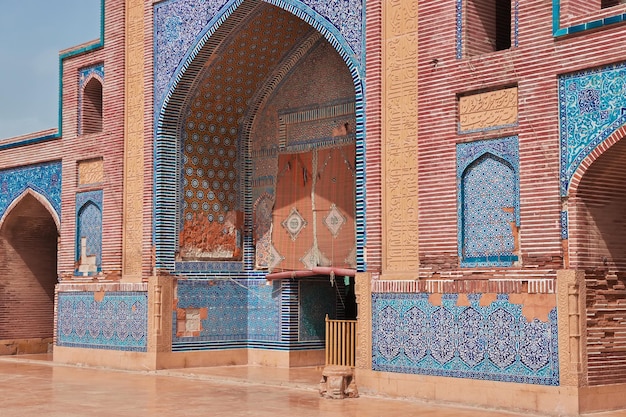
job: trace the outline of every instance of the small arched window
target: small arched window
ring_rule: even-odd
[[[102,265],[102,211],[101,207],[102,201],[102,190],[94,191],[77,194],[77,204],[76,251],[76,269],[75,274],[86,276],[94,275],[101,271]]]
[[[84,134],[98,133],[102,131],[103,107],[102,92],[103,88],[101,82],[95,77],[90,79],[84,87],[82,94],[82,115],[81,122],[82,120],[81,133]]]
[[[519,183],[517,151],[517,137],[511,137],[498,140],[472,142],[458,145],[457,150],[457,161],[459,192],[459,255],[462,267],[494,266],[510,266],[518,260],[519,244]]]

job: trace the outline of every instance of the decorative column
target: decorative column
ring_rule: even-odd
[[[584,271],[576,270],[558,270],[557,275],[557,298],[559,361],[560,385],[578,387],[585,386],[587,373],[585,336],[586,332],[586,296],[585,275]]]
[[[144,161],[143,157],[144,151],[144,51],[144,0],[126,0],[126,20],[125,37],[126,41],[125,92],[124,167],[123,210],[123,231],[122,280],[128,282],[140,282],[142,278],[142,241],[143,223]]]
[[[383,2],[382,18],[383,28],[382,121],[383,189],[382,202],[383,228],[383,242],[382,279],[415,279],[419,266],[418,241],[418,148],[417,144],[418,116],[417,86],[418,44],[418,4],[417,0],[392,0]]]
[[[372,302],[371,285],[370,285],[372,277],[370,273],[357,273],[355,279],[355,292],[358,309],[356,343],[356,369],[372,370],[372,313],[371,308]]]

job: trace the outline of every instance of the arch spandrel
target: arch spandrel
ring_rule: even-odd
[[[560,154],[560,187],[561,197],[569,196],[571,183],[580,168],[585,169],[584,165],[589,163],[589,158],[595,159],[594,152],[600,147],[610,146],[614,141],[611,137],[625,125],[626,117],[626,63],[620,63],[603,67],[564,75],[560,76],[558,81],[559,95],[559,114]]]
[[[155,104],[156,110],[161,107],[172,88],[179,80],[179,75],[185,71],[188,64],[198,52],[199,48],[233,12],[242,4],[244,0],[171,0],[158,3],[154,6]],[[339,50],[345,51],[345,58],[350,61],[357,71],[361,74],[364,66],[363,47],[364,8],[362,0],[348,0],[348,4],[335,4],[322,0],[267,0],[267,2],[297,15],[319,31]]]

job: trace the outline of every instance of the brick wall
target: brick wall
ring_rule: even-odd
[[[626,311],[626,219],[624,208],[626,204],[626,187],[623,180],[626,172],[623,162],[626,157],[626,142],[621,140],[596,159],[584,175],[576,191],[576,195],[569,201],[571,217],[570,237],[571,267],[585,270],[587,291],[587,325],[588,377],[589,383],[593,385],[620,382],[626,382],[626,323],[624,319]]]
[[[123,199],[122,186],[124,139],[124,52],[124,2],[105,2],[105,12],[106,23],[104,33],[104,41],[105,47],[65,59],[63,63],[63,108],[63,121],[62,138],[58,146],[63,150],[63,179],[61,233],[59,252],[59,272],[65,279],[73,276],[75,257],[75,239],[76,219],[74,206],[76,193],[98,189],[103,189],[103,214],[102,263],[103,273],[110,278],[117,279],[121,270],[122,230],[122,205]],[[80,69],[102,63],[104,70],[104,78],[102,88],[102,130],[98,132],[78,135],[78,103],[79,91],[78,74]],[[79,186],[77,180],[77,161],[103,158],[104,183]]]
[[[420,1],[419,64],[419,151],[420,195],[419,208],[420,278],[439,277],[457,279],[504,277],[508,278],[539,277],[553,278],[556,270],[565,268],[559,214],[566,207],[560,197],[559,182],[560,156],[558,75],[598,67],[623,60],[622,46],[626,40],[624,25],[614,25],[575,36],[554,38],[552,34],[552,8],[550,2],[536,1],[519,2],[519,47],[457,60],[455,2],[436,2]],[[623,234],[623,185],[618,184],[624,170],[607,160],[595,170],[590,170],[578,196],[569,198],[570,221],[572,266],[586,269],[589,275],[589,348],[590,383],[616,382],[622,378],[609,364],[614,363],[613,354],[621,349],[621,330],[612,329],[621,319],[622,289],[624,246],[618,236]],[[457,197],[455,147],[458,143],[501,138],[513,135],[519,138],[520,227],[519,232],[520,264],[509,268],[458,268]],[[458,134],[457,97],[462,94],[500,89],[514,85],[518,86],[518,126],[490,129]],[[617,270],[613,275],[602,265],[604,257]],[[577,198],[585,199],[584,208],[572,209]],[[467,34],[463,32],[463,56],[467,56]],[[616,150],[611,160],[623,159],[622,152]],[[590,268],[604,268],[604,272],[591,274]]]

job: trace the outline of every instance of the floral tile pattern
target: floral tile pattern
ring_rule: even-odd
[[[561,195],[566,197],[571,179],[578,167],[585,158],[617,129],[626,123],[626,63],[620,63],[605,67],[564,75],[559,78],[560,143],[561,141],[560,169]]]
[[[196,337],[174,337],[174,343],[205,342],[218,341],[241,342],[246,343],[249,339],[253,341],[275,341],[280,340],[280,294],[271,286],[265,285],[265,280],[187,280],[179,280],[177,289],[178,299],[177,307],[182,309],[195,308],[208,308],[208,317],[202,320],[200,335]],[[176,323],[176,312],[174,312],[174,323]]]
[[[162,104],[178,67],[182,64],[200,38],[220,19],[218,12],[241,5],[242,0],[170,0],[161,2],[154,6],[154,26],[155,36],[154,45],[155,67],[155,104],[158,109]],[[357,62],[362,60],[363,0],[345,0],[341,2],[330,2],[322,0],[267,0],[272,4],[298,14],[314,15],[315,20],[322,18],[330,23],[327,31],[340,34],[353,52]]]
[[[510,224],[520,225],[519,204],[519,172],[518,139],[514,136],[493,140],[486,140],[457,144],[457,177],[460,188],[458,195],[459,240],[458,245],[461,265],[465,267],[488,266],[508,266],[517,260],[515,236]]]
[[[7,209],[16,198],[29,188],[44,196],[56,212],[59,218],[61,217],[61,162],[52,162],[49,163],[27,166],[0,171],[0,218],[3,217]]]
[[[549,315],[548,323],[537,320],[529,321],[521,314],[522,306],[510,303],[506,294],[499,294],[497,300],[486,306],[480,306],[480,294],[468,294],[471,306],[457,306],[458,294],[444,294],[441,305],[432,305],[428,293],[410,294],[373,293],[372,305],[373,341],[373,370],[406,373],[549,385],[559,385],[557,318],[555,308]]]
[[[58,296],[57,346],[146,352],[147,348],[147,314],[148,296],[146,292],[107,292],[101,301],[95,301],[93,292],[61,292]]]

